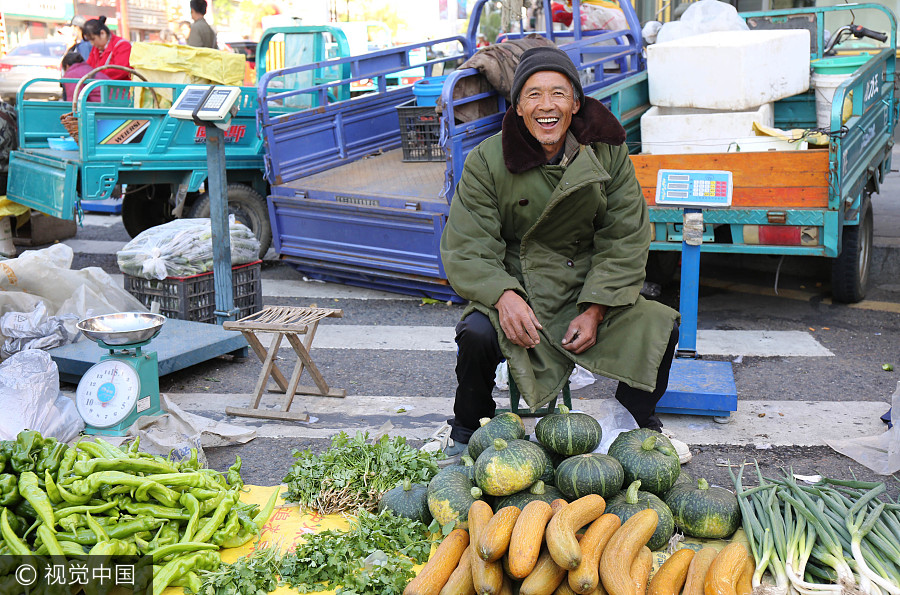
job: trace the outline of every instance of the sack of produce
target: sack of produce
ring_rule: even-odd
[[[182,277],[209,272],[213,269],[213,253],[211,224],[209,218],[190,218],[175,220],[146,230],[130,241],[117,255],[118,266],[123,273],[141,278],[162,280],[168,277]],[[229,220],[232,265],[246,264],[258,260],[260,243],[251,230],[230,215]]]

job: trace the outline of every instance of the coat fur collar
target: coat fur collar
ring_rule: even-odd
[[[522,118],[516,112],[515,107],[510,107],[504,117],[502,125],[502,146],[505,165],[511,173],[522,173],[536,167],[547,163],[547,158],[542,147],[527,129]],[[617,146],[625,142],[626,132],[614,115],[599,101],[587,96],[581,108],[573,117],[569,129],[580,144],[585,145],[596,142]]]

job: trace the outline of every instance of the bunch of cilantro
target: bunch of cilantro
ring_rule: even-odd
[[[305,536],[306,541],[282,558],[279,570],[282,582],[304,593],[335,589],[338,595],[401,595],[407,585],[415,576],[413,565],[427,562],[431,549],[432,537],[442,532],[436,521],[429,528],[417,521],[396,516],[386,511],[377,515],[361,510],[357,518],[351,519],[348,531],[331,530]]]
[[[342,432],[333,437],[329,449],[318,456],[309,450],[293,451],[295,461],[283,481],[287,486],[285,500],[300,503],[304,508],[315,510],[322,515],[345,511],[354,512],[360,508],[375,512],[380,496],[407,478],[413,483],[428,483],[438,472],[437,460],[441,455],[421,451],[408,445],[405,438],[384,436],[371,442],[368,433],[357,432],[353,438]]]

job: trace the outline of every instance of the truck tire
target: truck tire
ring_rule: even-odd
[[[272,232],[265,198],[250,187],[243,184],[234,183],[227,186],[228,211],[240,222],[250,228],[260,243],[260,250],[259,257],[263,258],[271,245],[272,239]],[[210,202],[208,194],[203,193],[195,202],[190,213],[190,217],[210,217]]]
[[[870,268],[873,239],[873,216],[870,200],[866,196],[860,215],[860,221],[858,225],[844,227],[842,238],[842,251],[832,264],[832,296],[835,301],[850,303],[855,303],[864,299],[867,289]]]
[[[167,184],[160,184],[152,185],[148,184],[134,189],[127,189],[123,199],[122,208],[122,221],[129,236],[133,238],[145,230],[174,220],[169,202],[171,194],[171,186]]]

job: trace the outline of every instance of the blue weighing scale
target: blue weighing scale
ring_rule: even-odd
[[[659,170],[656,199],[657,206],[679,207],[684,209],[680,297],[681,326],[678,348],[672,364],[667,391],[657,405],[657,411],[667,413],[706,415],[727,419],[737,408],[737,395],[731,361],[706,361],[698,359],[696,348],[699,292],[699,271],[701,247],[703,239],[703,209],[730,207],[733,187],[731,172],[708,170]]]

